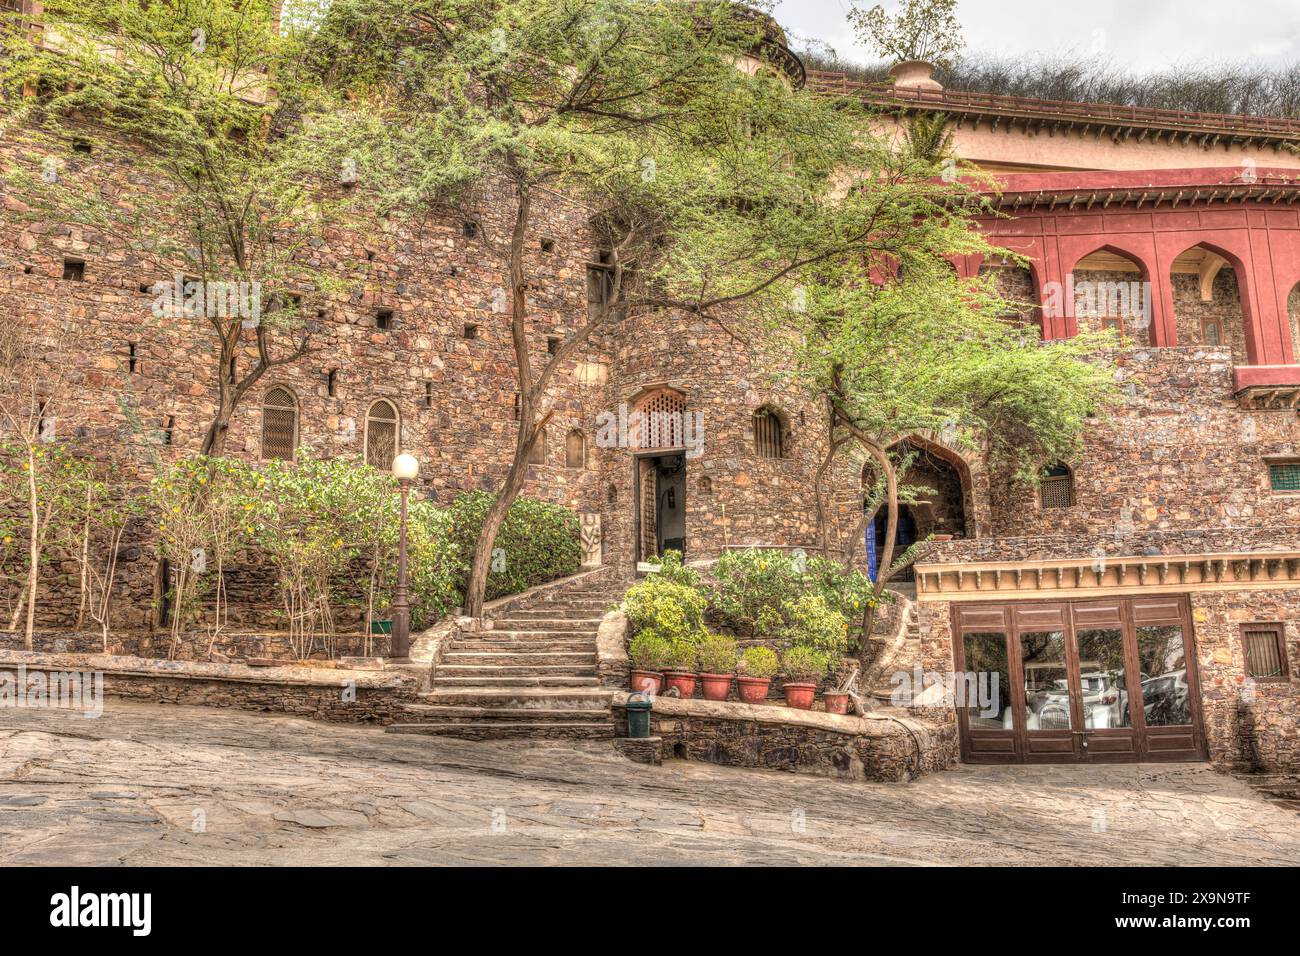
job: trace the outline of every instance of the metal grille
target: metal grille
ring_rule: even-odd
[[[371,405],[367,418],[366,443],[366,462],[377,468],[385,470],[390,469],[397,452],[397,414],[395,409],[389,402],[380,400]]]
[[[753,423],[755,450],[758,456],[764,458],[779,459],[785,457],[783,425],[778,415],[770,409],[762,408],[753,414]]]
[[[1273,491],[1300,491],[1300,462],[1269,463],[1270,486]]]
[[[641,423],[634,443],[630,435],[629,442],[632,447],[642,449],[663,449],[684,447],[683,419],[686,413],[685,397],[679,393],[666,388],[645,395],[637,404],[636,410],[642,414]]]
[[[574,429],[569,432],[566,438],[565,454],[566,462],[566,468],[573,469],[580,469],[585,467],[585,440],[581,430]]]
[[[1042,508],[1070,508],[1073,504],[1072,477],[1068,474],[1043,477],[1040,484],[1040,502]]]
[[[294,460],[297,426],[297,405],[293,395],[285,388],[277,387],[270,390],[265,397],[263,408],[261,458],[266,459]]]
[[[1270,625],[1261,627],[1247,627],[1243,629],[1243,644],[1247,675],[1253,678],[1268,678],[1285,677],[1287,673],[1285,646],[1281,625]]]

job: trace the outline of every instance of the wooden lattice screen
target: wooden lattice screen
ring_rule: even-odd
[[[1243,625],[1242,636],[1247,675],[1257,679],[1285,678],[1287,674],[1287,667],[1284,632],[1281,624]]]
[[[291,392],[281,387],[274,387],[266,395],[263,406],[261,458],[266,459],[294,460],[297,435],[297,404]]]
[[[380,400],[371,405],[367,418],[366,441],[366,462],[376,468],[389,470],[397,453],[397,414],[395,409],[389,402]]]
[[[638,401],[635,410],[641,413],[642,417],[638,435],[629,437],[629,444],[638,449],[668,449],[684,447],[683,421],[686,411],[685,397],[681,393],[668,389],[660,389],[646,395]]]
[[[1053,475],[1042,477],[1040,484],[1040,502],[1042,508],[1070,508],[1073,504],[1073,488],[1072,477],[1069,473],[1062,475]]]
[[[768,408],[759,408],[753,415],[754,442],[756,454],[762,458],[780,459],[785,457],[783,424],[778,415]]]

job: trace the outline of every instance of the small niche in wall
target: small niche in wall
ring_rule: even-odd
[[[138,346],[136,342],[128,342],[128,372],[135,375],[139,370],[139,361]]]
[[[712,482],[710,477],[706,476],[702,476],[698,482],[698,489],[700,493],[707,495],[712,493]]]
[[[83,260],[72,258],[65,258],[63,262],[63,267],[62,278],[66,281],[84,281],[85,273],[85,264]]]
[[[337,397],[337,392],[339,372],[339,368],[333,368],[328,371],[327,376],[327,393],[328,397],[333,398]]]
[[[548,354],[553,355],[557,354],[562,344],[562,339],[558,336],[547,336],[547,348]]]
[[[479,224],[472,220],[467,220],[462,223],[462,234],[465,238],[472,239],[478,238],[480,229]]]
[[[393,329],[394,315],[393,310],[389,309],[381,309],[376,311],[375,318],[375,325],[377,329],[385,331]]]
[[[424,396],[424,406],[427,408],[433,408],[433,383],[427,380],[424,384],[425,393]]]
[[[478,325],[474,323],[465,323],[463,327],[463,338],[467,340],[473,340],[478,338]]]
[[[554,252],[555,246],[555,240],[551,238],[545,237],[539,241],[539,247],[542,253],[549,254]]]

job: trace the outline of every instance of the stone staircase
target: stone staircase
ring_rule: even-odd
[[[596,634],[602,617],[621,597],[625,586],[606,578],[584,578],[525,602],[510,601],[500,616],[485,622],[485,629],[460,635],[434,670],[432,689],[419,695],[419,702],[405,705],[403,718],[388,727],[388,731],[486,740],[516,738],[598,739],[615,736],[608,689],[601,687],[597,666]]]

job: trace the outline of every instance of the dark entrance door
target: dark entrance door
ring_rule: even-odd
[[[959,606],[954,609],[955,656],[959,686],[967,692],[957,700],[963,759],[974,762],[1108,762],[1206,759],[1190,619],[1185,597],[1159,597],[1086,602]]]
[[[685,537],[686,460],[684,454],[658,454],[637,456],[635,478],[636,496],[637,562],[647,562],[669,550],[677,551],[685,557],[686,544]]]

